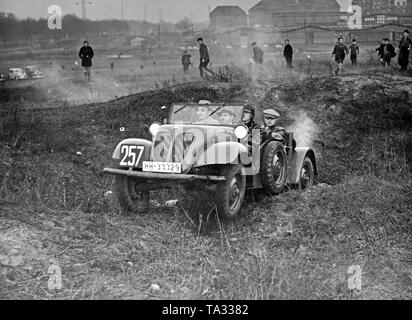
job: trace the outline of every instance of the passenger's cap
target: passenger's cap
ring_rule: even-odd
[[[272,109],[268,109],[263,111],[264,116],[268,116],[277,117],[277,118],[281,116],[280,115],[279,113]]]

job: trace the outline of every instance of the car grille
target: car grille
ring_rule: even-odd
[[[195,136],[191,133],[180,133],[175,136],[169,131],[162,131],[157,134],[153,152],[153,161],[166,162],[173,162],[182,163],[182,171],[184,172],[189,170],[194,158],[196,155],[194,148],[189,148],[193,145],[194,147],[196,144],[196,140]]]

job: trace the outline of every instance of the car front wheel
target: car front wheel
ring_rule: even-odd
[[[287,171],[287,159],[285,150],[284,145],[280,142],[276,141],[272,141],[265,147],[261,161],[261,179],[263,187],[271,194],[275,195],[281,193],[285,187]]]
[[[243,202],[246,188],[246,178],[244,168],[240,163],[235,165],[226,165],[221,171],[221,176],[225,176],[227,180],[223,182],[219,182],[217,186],[216,193],[216,204],[219,217],[225,220],[232,220],[236,218],[241,207]]]
[[[117,176],[116,179],[118,197],[122,211],[125,213],[129,212],[144,213],[149,210],[150,200],[150,196],[149,191],[143,191],[138,187],[142,185],[142,181],[136,178],[124,176]]]

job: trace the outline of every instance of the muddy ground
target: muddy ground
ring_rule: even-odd
[[[242,83],[187,84],[150,91],[102,103],[44,109],[40,107],[50,99],[36,88],[25,88],[26,95],[18,94],[13,89],[2,91],[0,158],[0,298],[5,299],[412,299],[411,215],[412,111],[410,77],[385,73],[310,78],[294,82],[262,81]],[[121,216],[114,192],[113,177],[104,175],[101,170],[112,163],[110,156],[120,139],[137,136],[149,137],[148,127],[153,121],[162,119],[173,102],[181,102],[193,97],[218,102],[248,101],[257,105],[259,117],[264,107],[273,106],[282,114],[282,125],[294,131],[298,144],[312,146],[316,151],[319,173],[317,185],[303,193],[295,190],[271,197],[261,192],[249,193],[238,220],[231,224],[220,221],[213,210],[213,205],[198,207],[199,194],[185,194],[179,191],[152,193],[151,211],[144,215]],[[177,198],[181,201],[176,207],[168,208],[164,202]],[[53,275],[61,271],[62,284],[56,288]],[[23,110],[26,103],[33,103],[33,96],[39,108]],[[358,290],[352,286],[355,278],[361,281]]]

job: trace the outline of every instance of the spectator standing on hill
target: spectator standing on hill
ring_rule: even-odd
[[[381,61],[382,59],[382,64],[386,66],[389,66],[393,57],[397,55],[396,54],[394,46],[390,43],[389,39],[386,38],[383,47],[382,52],[382,56]]]
[[[352,64],[356,66],[357,64],[357,57],[359,53],[359,47],[358,47],[356,39],[354,39],[353,38],[352,43],[349,49],[350,51],[350,57]]]
[[[257,46],[256,42],[252,42],[251,47],[252,45],[253,53],[253,59],[254,63],[259,64],[263,64],[263,58],[264,54],[263,50],[259,47]]]
[[[185,50],[181,60],[182,61],[183,69],[184,73],[187,73],[189,69],[190,64],[191,66],[191,60],[190,62],[191,55],[186,51]]]
[[[398,64],[400,65],[401,69],[401,71],[407,71],[407,69],[409,62],[409,56],[412,44],[412,42],[410,38],[409,37],[409,31],[405,29],[402,39],[400,40],[399,47]]]
[[[94,52],[91,46],[89,46],[89,41],[85,40],[79,52],[79,56],[82,61],[82,67],[84,67],[84,71],[85,79],[89,81],[90,81],[90,70],[92,66],[92,60],[94,56]]]
[[[214,73],[209,69],[207,67],[210,61],[210,55],[209,57],[208,47],[204,44],[202,36],[197,39],[197,41],[199,45],[200,63],[199,65],[200,75],[203,80],[204,78],[204,70],[209,71],[207,72]]]
[[[383,46],[384,48],[386,38],[383,38],[380,45],[379,46],[375,51],[378,53],[378,56],[381,62],[383,62]]]
[[[287,65],[287,68],[293,68],[292,64],[293,58],[293,49],[288,39],[285,40],[285,45],[283,55],[285,57]]]
[[[342,73],[343,71],[343,64],[345,57],[345,55],[349,53],[349,50],[343,42],[343,38],[339,38],[338,43],[336,44],[332,53],[332,55],[335,55],[335,61],[336,61],[338,65],[336,71],[335,69],[335,74],[337,75],[340,69]]]

